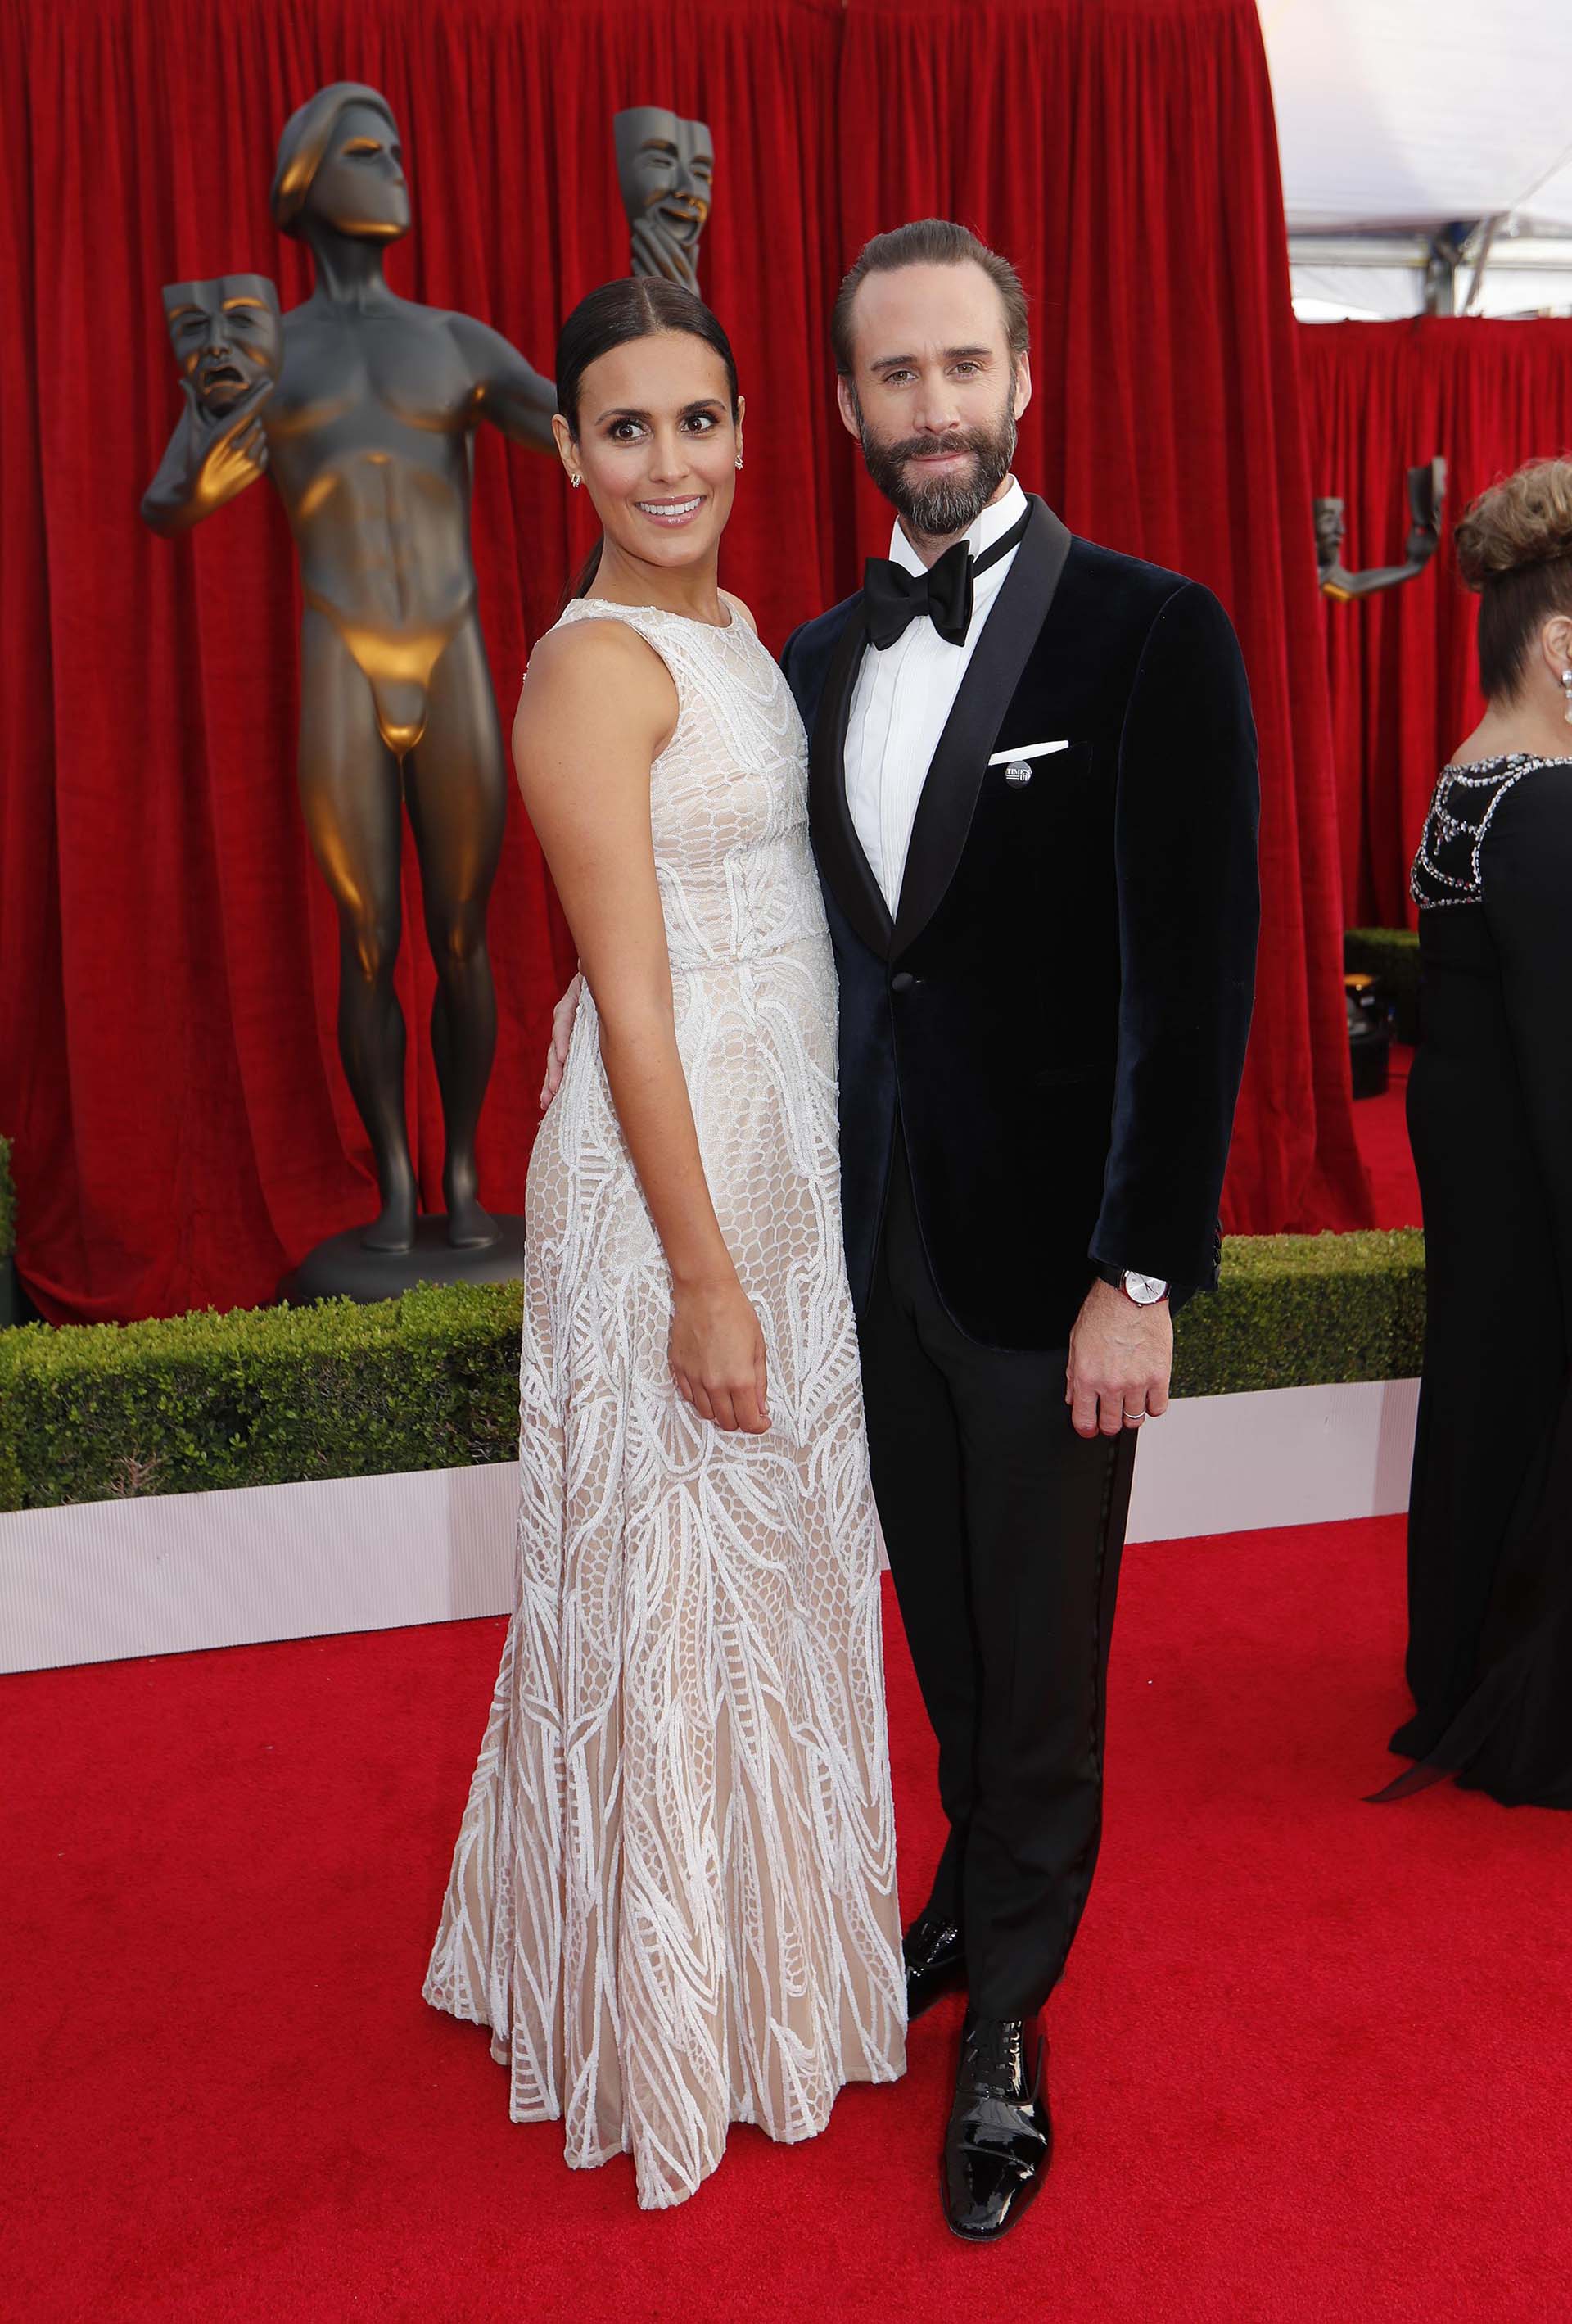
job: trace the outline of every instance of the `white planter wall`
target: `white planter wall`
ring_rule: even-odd
[[[11,1671],[496,1614],[511,1609],[517,1469],[513,1464],[89,1503],[0,1517],[0,1671]],[[1145,1429],[1131,1511],[1130,1539],[1151,1540],[1391,1513],[1405,1507],[1418,1383],[1411,1380],[1184,1399]]]

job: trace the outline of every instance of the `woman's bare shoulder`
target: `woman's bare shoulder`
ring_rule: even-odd
[[[555,627],[536,643],[525,671],[514,723],[516,735],[556,727],[565,720],[583,732],[602,732],[610,718],[643,740],[664,741],[676,721],[677,704],[675,684],[659,655],[629,623],[611,616],[579,620]]]

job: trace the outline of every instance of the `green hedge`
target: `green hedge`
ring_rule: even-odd
[[[308,1307],[196,1314],[167,1321],[56,1329],[38,1323],[0,1333],[0,1510],[123,1497],[468,1465],[511,1459],[517,1451],[520,1286],[513,1285],[421,1289],[372,1306],[339,1300]],[[1410,1376],[1419,1370],[1423,1320],[1422,1239],[1418,1231],[1227,1239],[1220,1292],[1194,1301],[1178,1318],[1174,1392],[1186,1395]]]
[[[345,1299],[304,1307],[197,1313],[173,1320],[57,1329],[36,1323],[0,1333],[0,1510],[123,1497],[466,1465],[512,1457],[517,1443],[520,1286],[512,1285],[419,1288],[398,1299],[363,1306]]]
[[[1408,929],[1366,928],[1345,932],[1344,962],[1347,972],[1367,974],[1379,979],[1396,1008],[1395,1038],[1412,1047],[1420,1038],[1419,1005],[1420,971],[1419,939],[1416,933]]]
[[[1195,1298],[1177,1318],[1173,1388],[1176,1395],[1205,1395],[1321,1383],[1339,1383],[1411,1377],[1420,1370],[1424,1323],[1423,1236],[1418,1229],[1304,1236],[1229,1237],[1225,1241],[1220,1288],[1213,1296]]]

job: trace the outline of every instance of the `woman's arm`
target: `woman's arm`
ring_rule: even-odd
[[[649,810],[650,766],[676,728],[676,686],[657,655],[622,622],[599,620],[549,635],[537,648],[523,686],[512,733],[514,761],[526,808],[548,862],[601,1021],[601,1051],[618,1118],[670,1267],[673,1294],[672,1370],[680,1393],[719,1427],[760,1433],[768,1426],[763,1336],[724,1242],[707,1184],[677,1044],[666,930],[655,871]]]

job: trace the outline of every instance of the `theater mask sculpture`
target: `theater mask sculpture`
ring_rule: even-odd
[[[242,274],[165,286],[161,293],[166,322],[186,404],[143,503],[144,515],[155,505],[170,512],[165,530],[181,530],[223,504],[266,467],[266,452],[258,405],[278,376],[282,358],[282,328],[275,285],[261,275]]]
[[[289,119],[280,141],[271,201],[278,227],[308,244],[317,265],[312,296],[280,318],[270,285],[255,276],[177,286],[164,297],[188,403],[142,510],[155,530],[174,534],[209,514],[267,471],[280,494],[297,545],[303,596],[299,785],[311,844],[336,902],[340,930],[339,1051],[374,1157],[382,1208],[360,1240],[368,1253],[409,1253],[419,1203],[404,1117],[405,1028],[391,982],[400,936],[400,858],[405,803],[420,862],[426,927],[438,981],[431,1034],[444,1113],[447,1243],[473,1252],[496,1242],[498,1225],[478,1204],[474,1138],[495,1047],[496,1010],[484,922],[505,822],[507,768],[478,619],[469,539],[471,430],[487,419],[520,444],[552,454],[553,389],[498,332],[472,318],[400,299],[383,280],[383,252],[411,223],[400,135],[388,102],[372,87],[345,82],[323,88]],[[376,1291],[358,1278],[338,1287]]]
[[[1447,463],[1439,457],[1407,471],[1407,490],[1411,519],[1402,565],[1353,573],[1342,562],[1342,546],[1346,532],[1345,503],[1341,498],[1320,498],[1313,503],[1319,589],[1335,602],[1347,602],[1375,594],[1411,580],[1423,571],[1437,551],[1446,496]]]
[[[620,189],[631,231],[631,272],[636,276],[666,278],[696,292],[698,244],[712,205],[713,147],[708,128],[664,107],[639,106],[617,113],[612,121]]]
[[[166,286],[162,292],[166,323],[182,381],[206,416],[221,421],[262,378],[277,379],[282,357],[282,328],[276,288],[270,279],[251,273]]]

